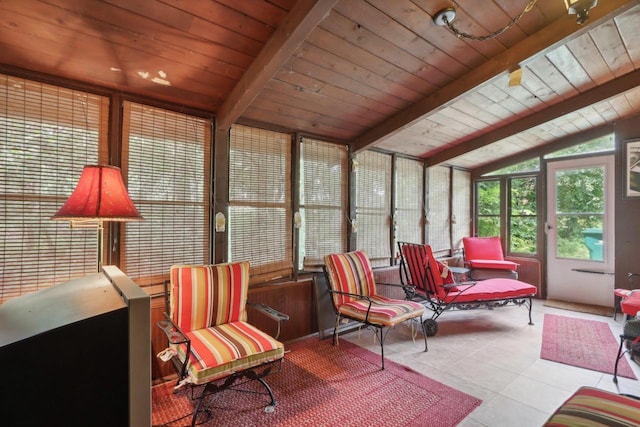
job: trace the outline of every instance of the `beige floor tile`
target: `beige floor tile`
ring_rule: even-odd
[[[616,339],[622,331],[623,321],[620,315],[616,322],[610,317],[575,312],[543,306],[542,301],[536,300],[532,309],[533,325],[528,325],[528,313],[525,307],[508,306],[489,310],[483,309],[445,312],[438,318],[439,334],[428,339],[429,351],[424,353],[424,342],[421,333],[412,339],[412,329],[400,324],[385,337],[385,354],[388,359],[410,367],[420,373],[478,398],[484,402],[459,425],[469,427],[513,427],[540,426],[562,402],[581,386],[592,386],[615,392],[640,395],[640,381],[621,377],[617,386],[610,375],[540,359],[544,314],[548,313],[608,322]],[[380,354],[380,346],[370,330],[362,330],[345,334],[342,338]],[[630,362],[636,376],[640,379],[640,365]],[[615,363],[615,353],[610,357]]]

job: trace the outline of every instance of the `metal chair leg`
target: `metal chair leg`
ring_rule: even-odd
[[[617,379],[617,373],[618,369],[619,361],[624,354],[623,352],[622,354],[622,349],[625,338],[625,336],[621,334],[620,339],[620,343],[615,363],[613,379],[613,382],[617,384],[618,380]]]

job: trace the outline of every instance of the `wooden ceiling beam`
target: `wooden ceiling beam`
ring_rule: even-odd
[[[275,74],[291,56],[313,30],[330,12],[338,0],[299,0],[287,16],[281,26],[277,29],[230,93],[229,97],[225,101],[216,114],[216,128],[227,129],[237,120]]]
[[[436,154],[426,159],[426,166],[433,166],[445,162],[450,159],[514,135],[563,116],[569,113],[608,99],[622,93],[640,86],[640,70],[636,70],[625,75],[554,105],[513,122],[451,148]]]
[[[587,25],[578,28],[575,22],[575,15],[567,15],[555,21],[547,27],[528,37],[513,47],[492,58],[463,76],[413,105],[403,110],[356,138],[351,145],[354,152],[365,150],[405,129],[431,113],[445,107],[465,94],[514,67],[519,64],[525,64],[531,58],[554,48],[559,44],[567,41],[569,37],[574,38],[636,5],[637,0],[610,0],[599,3],[594,9],[590,10],[590,17]]]

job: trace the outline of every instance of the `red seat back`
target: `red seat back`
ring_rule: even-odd
[[[500,238],[496,236],[492,237],[464,237],[463,241],[465,257],[466,260],[491,260],[504,261],[504,256],[501,244]]]
[[[444,287],[444,280],[441,275],[438,266],[438,262],[434,257],[430,246],[427,245],[399,242],[399,246],[402,257],[402,268],[409,284],[415,286],[418,291],[427,295],[442,297],[446,294]]]

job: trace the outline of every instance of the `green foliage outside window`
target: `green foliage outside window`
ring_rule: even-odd
[[[537,252],[537,202],[536,195],[537,179],[534,177],[526,177],[524,178],[514,178],[510,180],[510,231],[509,236],[510,248],[510,252],[514,253],[526,253],[533,254]]]
[[[482,237],[485,236],[500,236],[500,215],[501,211],[500,180],[478,181],[476,185],[477,191],[477,209],[478,235]]]
[[[557,256],[565,258],[586,259],[601,259],[602,247],[599,255],[590,254],[590,250],[586,243],[586,233],[601,231],[603,226],[604,208],[604,167],[594,167],[567,171],[559,171],[556,175],[556,200]]]

